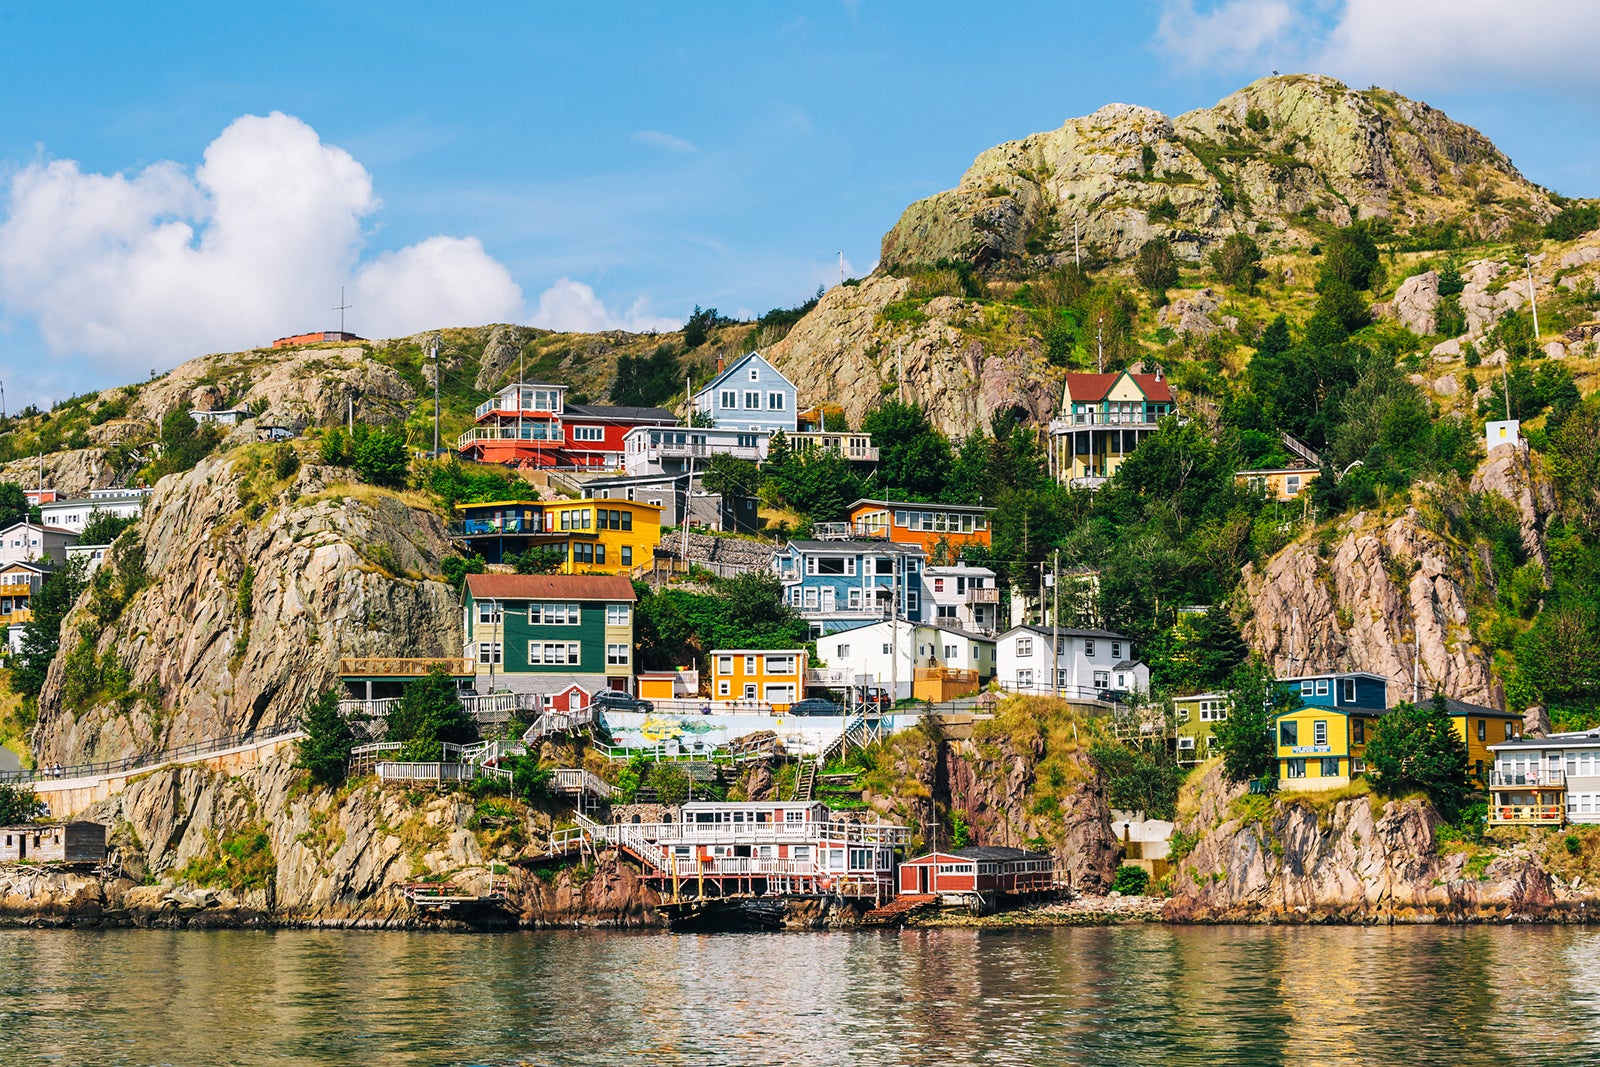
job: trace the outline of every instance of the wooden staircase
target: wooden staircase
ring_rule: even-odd
[[[797,769],[794,792],[791,799],[804,802],[810,802],[814,797],[815,787],[818,770],[818,763],[808,760],[801,763]]]
[[[865,913],[862,918],[863,923],[878,924],[904,921],[912,912],[931,905],[937,901],[937,896],[926,894],[905,894],[894,898],[886,904]]]

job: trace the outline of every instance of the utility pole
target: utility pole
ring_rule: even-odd
[[[1531,255],[1526,253],[1524,257],[1528,278],[1530,300],[1532,311],[1536,343],[1539,339],[1540,335],[1534,279],[1531,266]]]
[[[1097,319],[1097,373],[1104,373],[1103,334],[1103,315]]]
[[[694,472],[694,456],[692,394],[692,377],[686,374],[686,397],[689,405],[686,422],[690,430],[686,435],[689,451],[688,471],[684,487],[683,511],[680,517],[680,555],[686,574],[688,569],[688,534]]]
[[[343,335],[345,332],[345,311],[353,307],[352,305],[348,305],[345,298],[345,287],[341,286],[340,295],[340,305],[334,309],[340,312],[340,340],[344,340]]]
[[[1053,553],[1052,584],[1053,603],[1052,608],[1052,691],[1061,696],[1061,689],[1059,669],[1060,634],[1059,619],[1059,548]]]
[[[440,430],[440,353],[438,339],[434,337],[432,345],[432,356],[434,364],[435,385],[434,390],[434,410],[433,449],[432,458],[437,461],[439,453],[440,442],[439,438]]]
[[[347,417],[348,431],[353,435],[353,394],[347,398]]]
[[[842,286],[845,280],[844,256],[843,258],[842,250],[838,252],[838,261],[840,284]]]
[[[1075,267],[1081,271],[1081,255],[1079,243],[1079,222],[1075,216],[1074,223],[1074,247]]]
[[[900,573],[899,569],[901,561],[897,554],[891,556],[893,569],[892,576],[890,611],[891,633],[891,690],[890,703],[891,709],[899,699],[898,692],[898,612]]]
[[[899,403],[904,404],[904,382],[903,353],[901,343],[897,341],[897,399]]]
[[[1509,392],[1509,382],[1507,370],[1507,365],[1509,358],[1501,364],[1503,384],[1503,393],[1505,404],[1505,410],[1506,420],[1510,421],[1512,417],[1511,412]]]

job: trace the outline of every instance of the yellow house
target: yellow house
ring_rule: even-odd
[[[1144,439],[1157,430],[1160,419],[1177,413],[1174,396],[1161,373],[1139,374],[1124,372],[1066,375],[1059,415],[1050,422],[1052,468],[1060,482],[1095,487],[1113,474]]]
[[[1339,708],[1307,706],[1279,715],[1276,721],[1279,788],[1285,791],[1308,791],[1338,789],[1350,785],[1354,775],[1366,772],[1365,749],[1383,712],[1372,708]]]
[[[1271,499],[1283,502],[1295,501],[1310,483],[1317,479],[1320,471],[1310,468],[1287,468],[1283,469],[1266,469],[1238,471],[1235,475],[1236,482],[1260,489]]]
[[[680,668],[673,670],[639,671],[636,676],[638,691],[637,695],[648,700],[692,699],[697,695],[699,671],[687,668]]]
[[[1488,773],[1495,764],[1495,755],[1488,747],[1522,737],[1522,715],[1446,698],[1446,707],[1458,736],[1465,741],[1467,748],[1467,769],[1480,783],[1488,784]]]
[[[779,712],[799,699],[804,687],[804,671],[807,665],[807,652],[803,649],[783,650],[713,650],[709,655],[712,667],[712,699],[717,702],[764,702]]]
[[[17,626],[32,620],[32,599],[38,593],[49,570],[35,563],[19,561],[10,563],[0,568],[0,641],[4,641],[8,627]]]
[[[468,552],[480,554],[490,563],[502,563],[533,548],[558,555],[560,574],[618,574],[651,564],[661,536],[661,506],[630,500],[585,498],[569,500],[508,500],[456,505],[457,520],[450,525],[450,533]]]

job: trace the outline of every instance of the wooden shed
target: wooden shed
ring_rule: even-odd
[[[88,821],[73,821],[61,823],[43,823],[0,827],[0,862],[71,863],[102,863],[107,853],[105,825]]]
[[[898,870],[898,890],[901,895],[935,895],[954,898],[976,895],[990,897],[994,894],[1025,894],[1052,890],[1054,878],[1054,858],[1048,854],[1007,847],[976,846],[932,853],[901,863]]]

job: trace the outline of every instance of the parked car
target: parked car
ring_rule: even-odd
[[[1100,690],[1097,694],[1096,699],[1102,702],[1113,703],[1129,703],[1131,694],[1127,691],[1118,689]]]
[[[842,705],[823,698],[807,698],[794,703],[789,706],[788,713],[792,715],[842,715],[845,710]]]
[[[630,712],[652,713],[654,709],[653,702],[632,695],[623,691],[612,689],[600,689],[591,698],[591,705],[597,709]]]

